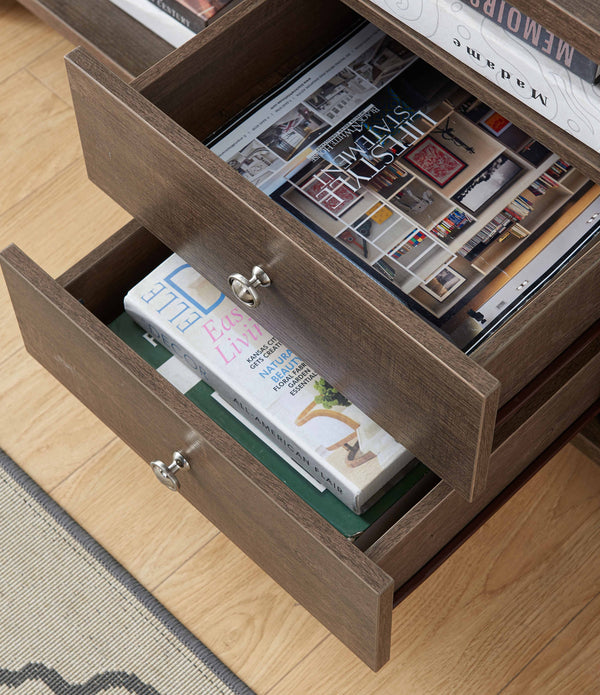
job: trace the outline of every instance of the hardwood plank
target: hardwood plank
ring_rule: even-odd
[[[66,58],[89,177],[163,241],[223,291],[230,292],[226,276],[244,269],[243,263],[263,263],[273,282],[263,303],[253,312],[260,324],[281,338],[314,368],[426,464],[470,500],[484,488],[499,390],[498,382],[400,302],[190,136],[131,87],[118,80],[82,50],[75,50]],[[361,336],[368,334],[374,348],[366,361]],[[213,30],[234,15],[236,8],[212,26]],[[340,344],[344,346],[344,360],[339,359]],[[202,49],[208,54],[210,42]]]
[[[314,691],[324,695],[351,692],[355,695],[394,695],[405,692],[418,695],[458,692],[466,694],[498,692],[597,593],[600,577],[600,567],[595,559],[600,551],[600,470],[572,447],[567,447],[525,486],[420,587],[393,611],[392,659],[378,674],[372,674],[359,662],[350,663],[335,639],[328,639],[269,691],[270,695],[292,695]],[[594,677],[597,665],[588,661],[588,677]]]
[[[87,459],[114,439],[114,434],[62,386],[21,348],[7,359],[0,363],[0,413],[0,440],[2,448],[30,475],[46,490],[51,489],[82,465]]]
[[[70,165],[0,216],[0,248],[16,239],[31,257],[44,265],[52,275],[58,275],[129,219],[128,215],[121,208],[89,182],[85,174],[85,166],[80,156]],[[2,280],[0,284],[0,339],[4,355],[11,354],[21,346],[22,342],[14,316],[14,311],[10,303]],[[15,155],[12,171],[23,171],[25,177],[30,169],[35,167],[35,151],[33,147],[20,149]],[[52,142],[52,148],[69,148],[74,144],[68,134],[64,134]]]
[[[28,9],[67,38],[73,44],[86,46],[92,53],[125,79],[138,75],[173,50],[172,46],[115,6],[108,0],[94,0],[94,2],[81,3],[68,0],[18,0]]]
[[[299,604],[221,534],[197,553],[152,593],[195,634],[202,635],[203,642],[258,693],[265,693],[292,668],[305,657],[329,635],[328,631]],[[347,650],[343,648],[347,659],[355,659]]]
[[[144,466],[137,456],[120,439],[114,438],[111,442],[72,474],[50,490],[52,497],[85,529],[93,529],[94,538],[146,587],[151,591],[180,567],[182,562],[195,553],[218,534],[218,530],[209,522],[180,495],[174,495],[158,482],[148,466]]]
[[[2,125],[0,144],[2,152],[2,166],[10,175],[4,176],[0,190],[0,215],[50,180],[80,156],[80,146],[77,140],[76,122],[71,108],[26,71],[22,70],[0,83],[0,121]]]
[[[546,645],[542,651],[501,691],[505,695],[535,695],[539,693],[546,695],[562,695],[566,693],[575,693],[579,695],[597,695],[599,680],[598,665],[598,654],[600,654],[600,595],[596,595],[594,599]]]
[[[60,38],[57,34],[18,4],[10,0],[4,0],[0,4],[0,83],[27,65],[32,61],[59,43]]]
[[[37,79],[66,103],[72,106],[72,100],[64,63],[64,55],[74,48],[74,44],[64,39],[27,65],[27,70]]]

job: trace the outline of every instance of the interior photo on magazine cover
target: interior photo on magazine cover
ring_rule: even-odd
[[[598,232],[598,226],[571,220],[565,210],[592,185],[585,176],[505,118],[374,27],[364,23],[206,142],[212,151],[372,276],[467,352],[477,346]],[[600,209],[600,200],[591,203]]]

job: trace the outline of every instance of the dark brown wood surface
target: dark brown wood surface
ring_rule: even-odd
[[[170,250],[136,221],[132,220],[78,262],[57,279],[57,283],[63,287],[104,323],[110,322],[123,311],[123,298],[128,291],[171,254]]]
[[[501,90],[492,82],[485,79],[472,69],[402,23],[384,10],[366,0],[342,0],[401,43],[493,108],[508,118],[518,126],[575,166],[596,182],[600,182],[600,153],[585,145],[505,91]],[[583,5],[586,0],[577,0],[577,5]],[[570,0],[560,0],[565,7]]]
[[[567,382],[593,357],[600,352],[600,321],[598,321],[575,341],[540,374],[533,379],[515,396],[498,411],[494,439],[493,450],[510,436],[546,402],[551,394]]]
[[[393,577],[397,588],[404,584],[472,519],[480,512],[583,413],[600,398],[600,354],[596,351],[583,367],[563,385],[560,373],[552,377],[560,387],[526,421],[493,451],[487,489],[479,499],[469,505],[444,482],[440,483],[408,513],[366,551],[367,556]]]
[[[157,62],[175,48],[107,0],[96,0],[76,3],[72,0],[17,0],[24,6],[76,45],[82,45],[125,79],[132,79]]]
[[[515,395],[537,374],[568,347],[573,340],[600,318],[600,237],[587,248],[565,270],[549,283],[499,331],[472,354],[473,359],[497,378],[503,386],[499,403],[504,404]]]
[[[12,245],[0,255],[0,259],[27,350],[146,461],[157,459],[170,462],[173,450],[183,451],[192,469],[179,474],[183,495],[373,669],[377,669],[389,658],[393,581],[327,523],[122,342],[115,335],[17,248]]]
[[[589,57],[595,62],[600,64],[600,9],[596,0],[511,0],[511,4],[528,15],[557,36],[569,42],[578,50]]]
[[[292,71],[327,48],[358,20],[357,15],[341,3],[319,0],[245,0],[186,44],[178,49],[137,79],[132,86],[201,141],[251,103],[290,75]]]
[[[89,178],[223,291],[229,292],[227,276],[235,272],[248,273],[254,264],[262,265],[272,279],[272,287],[262,291],[263,304],[251,314],[260,324],[282,339],[322,375],[468,499],[477,495],[484,488],[497,404],[498,382],[377,284],[214,155],[147,100],[80,49],[66,57]],[[235,9],[219,21],[226,27]],[[213,37],[219,23],[212,25]]]
[[[574,439],[572,443],[576,446],[591,459],[600,465],[600,416],[596,416]]]

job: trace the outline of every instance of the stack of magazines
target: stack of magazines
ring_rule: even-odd
[[[372,277],[467,353],[471,353],[561,269],[598,231],[596,224],[566,224],[563,212],[592,186],[585,176],[502,116],[372,25],[363,23],[211,136],[205,144],[223,160]],[[515,268],[519,269],[521,280],[513,283]]]

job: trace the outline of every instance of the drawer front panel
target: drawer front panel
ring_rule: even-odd
[[[397,588],[407,581],[501,492],[520,473],[549,447],[575,420],[600,399],[600,326],[597,330],[589,330],[589,340],[576,351],[572,363],[566,361],[548,383],[535,390],[530,397],[538,403],[533,413],[492,451],[488,490],[479,499],[469,505],[455,493],[446,483],[442,482],[424,498],[399,522],[383,536],[367,551],[367,555],[394,578]],[[549,390],[553,382],[559,387],[549,396],[544,390]],[[579,367],[575,374],[571,373],[573,366]]]
[[[113,335],[111,331],[13,245],[3,252],[0,258],[26,346],[29,352],[146,461],[157,459],[170,463],[173,451],[179,448],[190,462],[191,470],[178,472],[182,494],[262,568],[375,670],[389,658],[393,581],[300,500],[242,448]]]
[[[261,264],[272,279],[272,287],[263,291],[263,302],[253,315],[264,326],[279,337],[468,500],[484,488],[498,397],[498,382],[414,314],[202,146],[131,87],[124,84],[80,49],[68,55],[68,70],[89,177],[176,252],[180,254],[223,291],[229,291],[226,278],[233,272],[248,273],[253,264]]]

